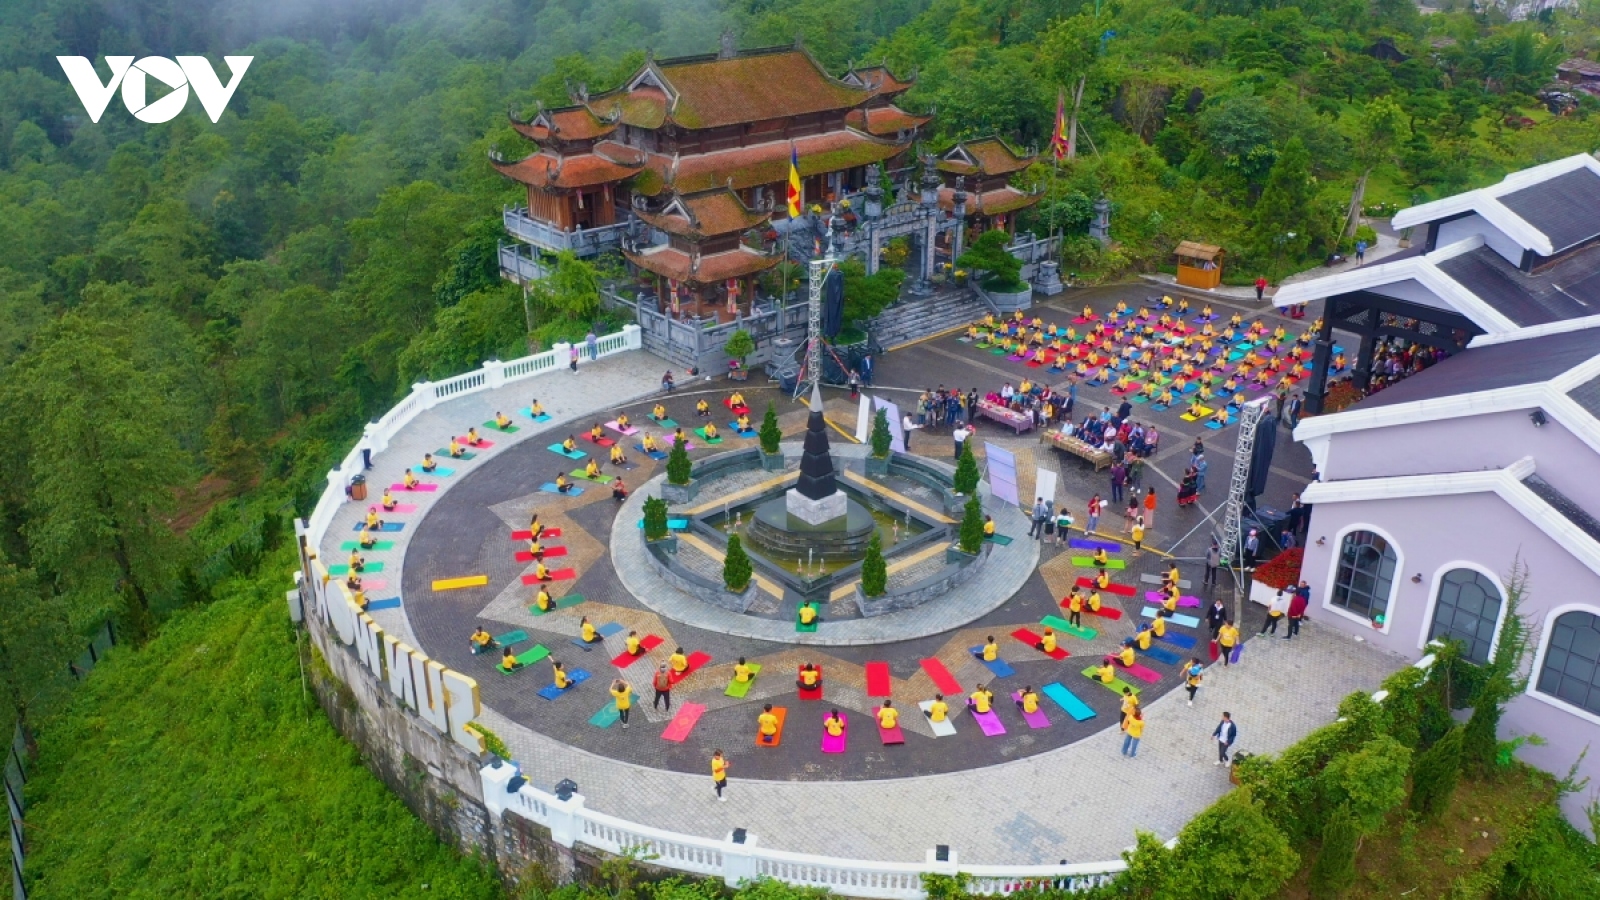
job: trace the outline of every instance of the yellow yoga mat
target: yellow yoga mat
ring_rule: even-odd
[[[488,584],[488,578],[485,574],[448,579],[436,580],[432,583],[432,590],[439,591],[469,587],[482,586]]]

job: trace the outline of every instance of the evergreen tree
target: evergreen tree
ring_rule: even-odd
[[[1410,808],[1425,820],[1436,819],[1448,805],[1459,780],[1464,732],[1464,728],[1453,728],[1429,749],[1418,755],[1413,769]]]
[[[647,540],[659,540],[667,536],[669,530],[668,519],[668,507],[666,501],[659,497],[649,497],[644,501],[643,510],[644,532]]]
[[[691,479],[692,467],[685,445],[685,441],[676,441],[671,449],[666,467],[668,482],[675,485],[688,485]]]
[[[872,456],[879,458],[885,458],[889,456],[892,447],[893,437],[887,417],[887,409],[880,408],[876,411],[870,441]]]
[[[774,405],[769,400],[759,432],[759,439],[762,451],[770,455],[780,452],[781,433]]]
[[[749,556],[743,549],[741,540],[738,534],[729,534],[723,572],[724,585],[731,591],[742,592],[747,588],[753,575],[753,567]]]
[[[977,553],[981,548],[984,538],[983,528],[984,524],[984,515],[979,497],[974,493],[966,503],[959,531],[959,546],[962,551],[971,554]]]
[[[972,441],[969,437],[963,444],[962,453],[957,463],[953,479],[953,486],[956,493],[963,495],[976,495],[980,474],[972,449]]]
[[[861,585],[863,593],[868,597],[882,596],[887,590],[887,567],[882,551],[880,535],[875,532],[869,542],[861,570]]]
[[[1522,674],[1529,643],[1527,622],[1519,615],[1520,601],[1527,584],[1527,569],[1519,561],[1514,563],[1508,580],[1503,623],[1494,655],[1484,667],[1484,677],[1474,702],[1473,711],[1462,731],[1462,760],[1483,770],[1497,765],[1500,747],[1498,740],[1498,724],[1509,701],[1524,692],[1527,686],[1527,677]]]
[[[1265,187],[1253,213],[1255,222],[1251,240],[1258,258],[1272,260],[1275,268],[1284,258],[1295,262],[1303,256],[1311,238],[1309,220],[1314,198],[1314,186],[1310,166],[1310,154],[1300,137],[1294,137],[1287,142],[1270,170]]]
[[[1339,896],[1355,883],[1356,877],[1356,856],[1359,844],[1359,830],[1353,817],[1346,808],[1341,807],[1328,818],[1323,830],[1321,849],[1310,871],[1310,894],[1318,900],[1330,900]]]

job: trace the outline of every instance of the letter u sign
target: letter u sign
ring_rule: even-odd
[[[186,107],[191,87],[212,122],[217,123],[253,58],[249,56],[225,56],[224,60],[230,68],[231,81],[223,86],[208,59],[200,56],[158,57],[106,56],[105,60],[110,70],[110,80],[102,82],[91,60],[81,56],[57,56],[58,61],[92,121],[97,124],[120,85],[124,105],[138,120],[149,123],[164,123],[175,117]],[[170,92],[152,102],[148,100],[147,79],[153,79],[170,88]]]

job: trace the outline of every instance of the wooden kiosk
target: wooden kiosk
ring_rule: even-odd
[[[1179,285],[1205,289],[1215,289],[1221,281],[1224,252],[1221,247],[1183,240],[1176,248],[1177,266],[1176,280]]]

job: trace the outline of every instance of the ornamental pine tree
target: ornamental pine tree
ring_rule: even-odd
[[[962,454],[957,461],[956,469],[953,480],[953,486],[956,493],[963,495],[976,494],[980,476],[979,470],[972,449],[972,439],[963,442]]]
[[[876,412],[870,439],[870,443],[872,455],[877,458],[885,458],[889,456],[892,445],[893,438],[885,409],[880,408]]]
[[[665,500],[659,497],[649,497],[644,501],[643,510],[644,532],[647,540],[659,540],[667,536],[669,530],[668,519],[668,505]]]
[[[1457,727],[1451,729],[1444,737],[1418,756],[1412,774],[1412,791],[1409,806],[1425,821],[1436,819],[1448,805],[1459,780],[1465,728]]]
[[[1322,845],[1310,872],[1310,890],[1312,897],[1322,900],[1336,898],[1353,885],[1357,877],[1356,858],[1360,836],[1358,826],[1348,809],[1341,807],[1330,815],[1324,827]]]
[[[769,455],[774,455],[780,452],[781,430],[778,423],[774,405],[769,400],[759,432],[759,439],[762,451]]]
[[[724,584],[729,590],[737,593],[742,592],[747,588],[753,575],[753,567],[749,557],[742,547],[742,543],[738,534],[729,534],[727,548],[723,571]]]
[[[869,542],[861,570],[861,585],[863,593],[868,597],[882,596],[887,590],[887,571],[886,562],[882,552],[881,539],[879,533],[874,533]]]
[[[673,443],[666,466],[668,482],[675,485],[689,485],[691,478],[692,466],[683,440]]]
[[[983,528],[984,522],[982,504],[975,493],[966,504],[959,532],[959,547],[964,553],[975,554],[981,549],[984,538]]]

